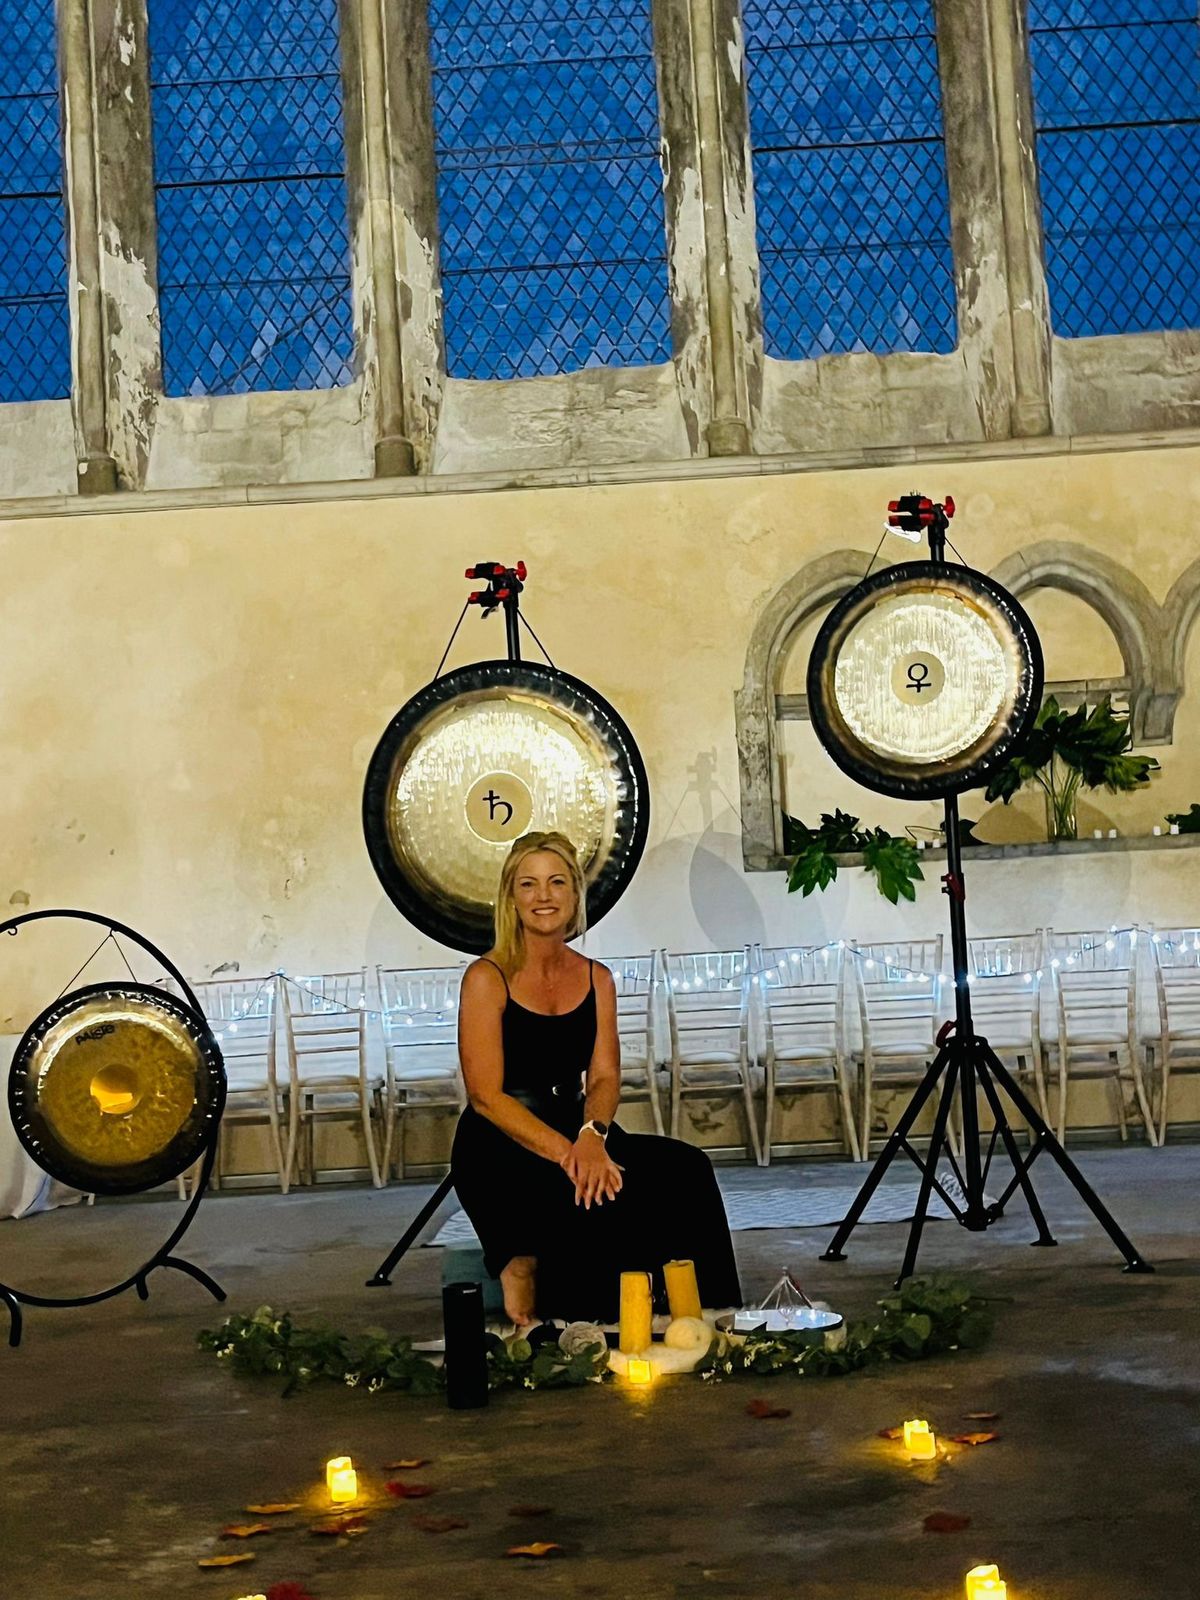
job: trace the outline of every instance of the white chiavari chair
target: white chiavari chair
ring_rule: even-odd
[[[460,1067],[457,1037],[459,995],[464,966],[415,969],[377,967],[385,1058],[384,1125],[381,1167],[385,1178],[389,1175],[394,1144],[397,1177],[403,1179],[405,1118],[412,1109],[461,1108],[466,1100]]]
[[[1200,930],[1193,928],[1160,929],[1151,934],[1158,1026],[1149,1040],[1157,1058],[1159,1107],[1157,1139],[1160,1146],[1165,1143],[1169,1120],[1171,1083],[1181,1075],[1200,1073]]]
[[[1070,1083],[1085,1079],[1106,1080],[1112,1085],[1118,1129],[1123,1142],[1128,1134],[1124,1090],[1125,1081],[1130,1082],[1150,1145],[1156,1145],[1157,1138],[1143,1071],[1143,1053],[1138,1020],[1139,987],[1138,934],[1136,929],[1091,930],[1060,932],[1045,930],[1057,1020],[1057,1137],[1065,1144],[1068,1119]]]
[[[761,1012],[764,1083],[764,1116],[762,1144],[765,1165],[772,1155],[775,1102],[804,1093],[832,1093],[842,1127],[845,1147],[852,1160],[860,1160],[859,1140],[852,1100],[851,1074],[845,1034],[844,993],[845,946],[840,941],[821,948],[758,947],[755,952],[755,987]]]
[[[353,1120],[360,1123],[373,1185],[381,1188],[384,1181],[376,1146],[375,1121],[383,1122],[384,1072],[368,1068],[366,969],[354,971],[281,979],[279,1006],[284,1032],[289,1074],[289,1123],[286,1159],[289,1178],[295,1178],[301,1131],[307,1133],[302,1171],[305,1181],[315,1181],[314,1130],[317,1120]]]
[[[696,953],[661,953],[667,1014],[671,1136],[679,1137],[683,1099],[690,1097],[710,1097],[733,1093],[742,1100],[746,1126],[746,1147],[760,1166],[763,1159],[753,1092],[750,1029],[751,962],[748,946],[740,950]]]
[[[644,1101],[649,1104],[655,1132],[662,1135],[664,1128],[659,1080],[665,1053],[659,1021],[660,973],[657,952],[642,955],[598,958],[613,974],[616,993],[617,1026],[620,1054],[622,1101],[635,1102]]]
[[[857,999],[860,1041],[854,1055],[858,1065],[861,1119],[859,1139],[863,1158],[869,1154],[878,1090],[918,1085],[937,1050],[936,1037],[942,1022],[942,968],[943,938],[930,939],[865,945],[851,944],[848,955]]]

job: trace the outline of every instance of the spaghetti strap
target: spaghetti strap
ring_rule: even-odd
[[[594,961],[589,957],[589,994],[593,992],[594,988]]]
[[[478,958],[483,962],[493,966],[500,974],[504,983],[506,991],[506,995],[511,999],[511,992],[510,992],[507,978],[502,968],[495,962],[485,956]]]

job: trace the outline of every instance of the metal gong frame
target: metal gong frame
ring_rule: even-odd
[[[957,792],[979,782],[978,764],[943,793],[947,862],[941,890],[948,897],[956,1016],[939,1030],[936,1054],[821,1259],[833,1262],[845,1260],[844,1246],[897,1154],[904,1153],[921,1172],[919,1188],[897,1286],[913,1272],[940,1160],[945,1156],[962,1189],[961,1201],[942,1191],[942,1198],[957,1222],[970,1231],[982,1232],[998,1220],[1019,1189],[1027,1204],[1037,1230],[1036,1246],[1056,1245],[1032,1183],[1029,1169],[1045,1150],[1125,1258],[1127,1273],[1153,1272],[1100,1200],[1026,1094],[983,1037],[974,1031],[970,997],[965,898]],[[929,566],[950,571],[945,564],[946,531],[954,502],[941,506],[914,494],[890,506],[907,514],[891,524],[929,536]],[[984,1190],[997,1145],[1002,1145],[1014,1173],[998,1200],[991,1201]],[[929,1147],[922,1156],[909,1140],[920,1114],[937,1091],[938,1096]],[[960,1094],[963,1161],[960,1166],[949,1138],[950,1116],[956,1091]],[[1019,1149],[1000,1094],[1017,1110],[1031,1132],[1026,1152]],[[982,1153],[978,1098],[981,1090],[994,1121],[986,1156]],[[816,658],[822,639],[836,638],[836,629],[822,629],[814,646],[808,681],[821,677],[829,663]],[[830,754],[841,764],[838,744],[826,742],[830,728],[817,729]],[[883,787],[877,776],[871,786],[889,793],[901,792]],[[852,609],[854,590],[841,604]],[[1040,647],[1035,658],[1040,689]]]
[[[141,1301],[149,1298],[148,1278],[158,1268],[169,1268],[184,1273],[202,1285],[219,1302],[225,1302],[226,1293],[210,1275],[190,1261],[173,1253],[190,1226],[209,1184],[216,1157],[221,1116],[224,1107],[225,1079],[222,1071],[218,1104],[203,1143],[200,1175],[183,1214],[162,1245],[134,1273],[105,1289],[78,1296],[47,1296],[31,1293],[0,1281],[0,1302],[7,1308],[10,1318],[9,1347],[20,1345],[23,1328],[22,1307],[54,1308],[76,1308],[100,1303],[133,1289]],[[92,923],[134,941],[166,970],[179,987],[186,1002],[203,1022],[203,1013],[195,995],[184,976],[163,951],[133,929],[110,918],[77,909],[51,909],[28,913],[0,922],[0,933],[16,937],[22,926],[46,919],[69,919]]]

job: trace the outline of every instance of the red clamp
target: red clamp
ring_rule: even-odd
[[[948,873],[942,876],[943,892],[959,903],[963,902],[965,898],[965,886],[961,876],[952,873]]]

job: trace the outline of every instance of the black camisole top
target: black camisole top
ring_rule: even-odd
[[[502,1018],[504,1092],[520,1100],[544,1120],[564,1132],[577,1132],[584,1095],[584,1077],[591,1062],[597,1031],[594,978],[589,961],[590,980],[588,993],[575,1009],[555,1016],[530,1010],[512,997],[505,977],[507,999]]]

